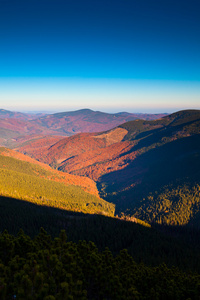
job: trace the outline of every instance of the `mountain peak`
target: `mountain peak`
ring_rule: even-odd
[[[184,123],[187,123],[195,121],[200,119],[200,110],[190,109],[186,110],[182,110],[174,113],[170,115],[163,118],[163,119],[167,119],[167,120],[171,121],[171,125],[180,125]]]

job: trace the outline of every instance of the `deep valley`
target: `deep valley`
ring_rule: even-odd
[[[37,116],[7,112],[0,116],[1,135],[0,162],[0,273],[0,299],[9,299],[10,295],[16,293],[19,299],[80,299],[104,299],[108,294],[110,299],[131,299],[198,299],[200,279],[200,267],[200,242],[199,238],[200,218],[200,110],[186,110],[163,116],[144,116],[147,119],[127,120],[130,116],[124,113],[119,115],[118,124],[113,121],[113,116],[108,117],[112,119],[105,122],[105,115],[98,114],[99,119],[92,119],[93,112],[89,110],[74,113],[82,121],[78,123],[80,127],[87,113],[87,126],[83,128],[83,133],[78,126],[74,133],[66,119],[70,117],[65,113],[48,116]],[[106,288],[102,268],[107,268],[112,279]],[[37,276],[32,278],[32,271],[33,258],[38,266]],[[168,285],[173,286],[173,292],[168,289],[164,290],[165,280],[169,280],[176,280]],[[15,263],[17,259],[26,261],[27,273],[23,271],[23,264]],[[78,264],[81,270],[79,274],[73,268],[73,263]],[[124,263],[136,272],[122,270]],[[140,271],[148,275],[146,281],[139,275]],[[98,288],[102,295],[95,298],[94,292]],[[15,279],[10,279],[11,270],[15,270]],[[72,279],[66,279],[66,269],[70,267],[68,271]],[[118,293],[113,291],[117,281],[119,285]],[[163,276],[163,282],[156,277],[157,272]],[[190,291],[183,287],[183,277]],[[20,283],[16,280],[23,277],[24,282]],[[95,270],[89,268],[92,264],[96,265]],[[52,263],[46,265],[49,256]],[[100,127],[94,124],[94,120],[98,123]],[[127,281],[127,289],[123,287]],[[152,289],[152,279],[155,283]],[[90,121],[92,126],[87,128]],[[47,276],[48,271],[53,275]]]

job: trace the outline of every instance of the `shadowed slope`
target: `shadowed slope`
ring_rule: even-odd
[[[186,137],[166,144],[157,148],[151,149],[145,153],[141,154],[126,167],[124,169],[108,174],[102,176],[99,181],[99,188],[104,198],[116,203],[116,212],[125,211],[147,221],[153,221],[168,222],[172,224],[186,224],[198,213],[200,206],[200,194],[198,189],[200,174],[200,135],[195,135],[190,137]],[[176,220],[171,217],[176,210]],[[185,194],[185,200],[182,198]]]
[[[148,228],[132,222],[123,221],[118,219],[97,215],[91,215],[71,212],[51,207],[42,206],[27,202],[5,197],[0,197],[0,231],[7,229],[9,233],[16,235],[22,228],[25,233],[33,237],[38,233],[42,226],[47,232],[53,236],[57,236],[62,228],[66,230],[68,240],[76,242],[81,240],[92,241],[98,246],[99,250],[104,250],[107,246],[115,255],[121,250],[126,248],[136,261],[145,263],[149,265],[157,266],[164,262],[169,266],[177,266],[185,270],[192,270],[200,272],[200,265],[199,252],[200,254],[199,232],[187,230],[184,228],[172,228],[164,227]]]

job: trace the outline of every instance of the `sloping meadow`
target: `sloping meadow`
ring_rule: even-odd
[[[0,190],[1,196],[6,196],[28,201],[29,201],[38,205],[49,206],[77,212],[90,213],[101,213],[106,215],[113,216],[115,211],[114,205],[107,202],[97,196],[87,192],[80,186],[71,184],[67,184],[62,182],[58,182],[56,175],[38,165],[36,165],[10,157],[0,155]]]

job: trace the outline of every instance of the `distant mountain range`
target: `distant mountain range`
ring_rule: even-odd
[[[106,113],[84,109],[76,111],[44,115],[46,114],[29,114],[17,112],[13,112],[6,110],[0,109],[0,145],[4,146],[13,147],[34,138],[44,137],[44,135],[61,136],[70,136],[82,132],[97,132],[107,130],[115,127],[125,122],[136,119],[158,119],[166,114],[133,114],[124,112],[113,114]]]
[[[5,119],[9,118],[25,120],[31,120],[35,119],[39,117],[41,117],[45,114],[41,113],[27,113],[15,112],[2,109],[0,109],[0,119]]]
[[[125,122],[137,119],[153,120],[164,116],[166,114],[135,114],[124,112],[113,114],[106,113],[98,111],[93,111],[89,109],[83,109],[78,111],[66,112],[58,113],[41,117],[37,119],[37,124],[51,129],[66,135],[71,135],[75,133],[86,132],[97,132],[107,130],[115,127]]]
[[[124,213],[136,216],[146,221],[180,225],[198,222],[194,220],[200,219],[199,212],[200,194],[199,196],[200,174],[200,110],[188,110],[175,113],[154,121],[142,120],[136,120],[124,123],[113,129],[99,133],[83,133],[62,139],[48,146],[40,147],[35,146],[38,141],[32,141],[18,150],[29,155],[62,171],[77,175],[86,176],[96,181],[102,197],[108,201],[115,203],[117,213]]]

